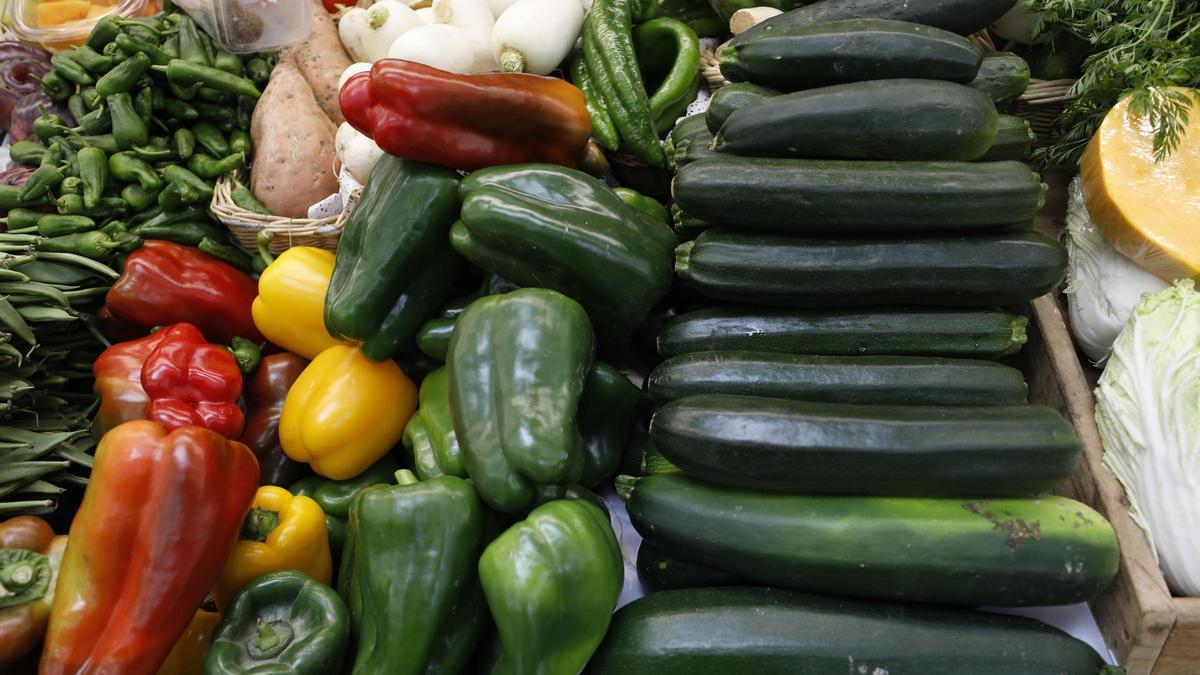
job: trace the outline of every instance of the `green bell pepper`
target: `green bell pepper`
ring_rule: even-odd
[[[594,488],[603,480],[615,474],[645,404],[643,393],[620,371],[606,363],[597,362],[589,373],[584,388],[577,419],[584,440],[585,468],[579,483],[586,488]]]
[[[502,653],[490,675],[574,675],[583,669],[605,634],[623,583],[624,567],[620,549],[607,516],[594,505],[581,500],[561,500],[540,506],[493,541],[479,559],[479,574],[487,602],[501,638]]]
[[[630,330],[640,324],[671,287],[675,236],[664,222],[628,204],[599,181],[573,169],[537,164],[498,167],[473,173],[462,182],[462,218],[451,230],[451,243],[458,252],[481,267],[525,286],[551,288],[578,300],[602,329]]]
[[[357,494],[351,506],[347,541],[339,576],[339,590],[349,607],[352,631],[357,647],[352,673],[358,675],[393,673],[451,674],[460,672],[478,644],[487,620],[476,565],[485,541],[485,511],[469,481],[448,475],[417,483],[411,471],[403,470],[396,473],[399,484],[371,487]]]
[[[288,570],[269,573],[255,579],[237,594],[215,630],[204,664],[205,675],[265,675],[277,673],[300,675],[320,675],[336,672],[340,666],[349,640],[349,621],[346,605],[334,590],[299,571]]]
[[[467,474],[463,461],[461,449],[455,435],[447,391],[446,368],[439,368],[424,378],[419,389],[419,406],[404,431],[403,444],[414,456],[414,469],[419,479],[425,480],[443,475],[451,475],[466,478]]]
[[[296,496],[302,495],[314,499],[321,507],[324,513],[332,553],[336,561],[343,548],[346,536],[347,524],[352,500],[358,492],[372,485],[392,483],[395,472],[400,469],[399,463],[390,455],[386,455],[357,477],[342,481],[336,481],[317,476],[306,477],[292,484],[289,489]]]
[[[659,17],[637,26],[632,33],[640,66],[645,81],[658,83],[649,99],[650,114],[654,122],[656,132],[661,135],[672,129],[677,119],[686,113],[688,106],[695,100],[700,84],[700,43],[696,32],[682,21],[668,17]]]
[[[441,305],[457,272],[458,259],[447,243],[447,233],[459,214],[458,173],[452,170],[385,155],[374,169],[360,199],[344,228],[325,304],[325,326],[334,337],[360,341],[363,354],[376,362],[388,359],[413,339],[417,330]]]
[[[651,216],[656,220],[669,225],[670,216],[665,207],[657,200],[642,194],[629,188],[619,187],[612,190],[625,203]]]
[[[585,464],[583,442],[576,419],[585,379],[592,365],[594,338],[588,319],[580,304],[553,290],[529,288],[477,300],[460,316],[450,344],[447,365],[448,392],[454,428],[468,474],[483,500],[499,512],[518,513],[531,506],[536,485],[573,483],[582,475]]]

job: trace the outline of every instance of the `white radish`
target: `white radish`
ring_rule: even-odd
[[[367,9],[353,7],[344,12],[339,20],[338,27],[339,36],[344,47],[353,60],[360,62],[368,61],[363,40],[368,29],[367,24]]]
[[[362,39],[366,58],[362,60],[373,62],[386,58],[389,49],[396,39],[410,30],[425,25],[412,9],[398,0],[381,0],[367,10],[366,21],[367,30]]]
[[[466,32],[470,39],[476,56],[475,72],[485,72],[498,69],[498,65],[492,55],[491,36],[495,21],[488,0],[434,0],[433,7],[436,22],[455,26]]]
[[[389,58],[402,59],[412,61],[450,72],[461,73],[475,73],[476,56],[470,36],[463,29],[447,24],[436,23],[419,27],[404,34],[393,44],[388,53]]]
[[[357,74],[370,71],[372,67],[372,63],[360,62],[359,63],[355,63],[348,67],[339,78],[338,88],[340,92],[342,87],[344,87],[347,81],[352,77]]]
[[[428,6],[417,10],[415,10],[418,17],[426,24],[436,23],[432,6]]]
[[[578,0],[519,0],[497,19],[491,37],[492,56],[499,62],[501,70],[508,72],[526,72],[545,76],[558,67],[575,46],[584,20],[584,14]]]
[[[366,184],[372,170],[384,153],[372,139],[357,131],[348,123],[343,123],[338,130],[335,141],[336,153],[342,164],[353,177],[361,184]]]

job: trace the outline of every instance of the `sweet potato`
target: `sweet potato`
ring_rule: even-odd
[[[341,44],[337,28],[319,0],[313,0],[310,4],[312,15],[312,31],[308,39],[292,48],[299,68],[314,93],[321,108],[333,122],[335,127],[345,121],[340,109],[338,84],[340,76],[353,63]]]
[[[336,163],[336,127],[320,108],[313,92],[299,70],[292,56],[288,54],[279,61],[263,94],[256,107],[251,124],[251,134],[256,151],[251,177],[251,188],[255,196],[275,215],[298,218],[306,217],[310,206],[324,199],[338,190]]]

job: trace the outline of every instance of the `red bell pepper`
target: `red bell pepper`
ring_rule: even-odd
[[[159,331],[150,335],[131,341],[114,344],[101,353],[93,364],[94,392],[100,400],[100,405],[92,425],[93,436],[98,440],[109,430],[127,421],[146,419],[149,399],[141,383],[142,365],[163,339],[165,332]]]
[[[164,241],[153,240],[146,242],[126,259],[123,273],[107,294],[105,306],[116,319],[140,327],[144,332],[156,326],[184,322],[194,324],[213,342],[229,344],[235,336],[257,342],[264,340],[253,322],[251,307],[257,294],[257,283],[248,275],[230,265],[195,248]]]
[[[205,427],[227,438],[236,438],[241,432],[245,418],[237,402],[242,390],[242,375],[232,354],[225,348],[207,343],[200,331],[190,324],[182,323],[159,330],[164,334],[159,344],[147,358],[141,369],[141,385],[149,399],[146,418],[159,424],[168,430],[191,425]]]
[[[463,170],[473,170],[496,165],[532,162],[556,163],[574,168],[583,156],[592,129],[582,91],[561,79],[518,73],[455,74],[409,61],[390,59],[376,62],[370,72],[353,76],[340,91],[340,106],[347,121],[360,132],[372,137],[382,150],[396,156]]]
[[[216,580],[234,544],[257,487],[258,467],[253,455],[245,446],[198,427],[185,427],[169,432],[149,420],[123,423],[104,436],[97,449],[91,477],[80,508],[72,524],[51,613],[40,668],[40,675],[153,675],[162,664]]]
[[[306,465],[290,459],[282,450],[279,439],[279,427],[283,406],[290,388],[308,364],[307,360],[297,355],[285,352],[264,357],[246,388],[247,414],[246,422],[239,440],[254,452],[260,464],[260,482],[264,485],[274,485],[286,488],[301,477],[308,474]]]

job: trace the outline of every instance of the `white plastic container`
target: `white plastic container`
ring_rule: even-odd
[[[176,0],[176,4],[187,13],[227,51],[235,53],[249,53],[277,49],[306,39],[311,31],[311,0]]]

